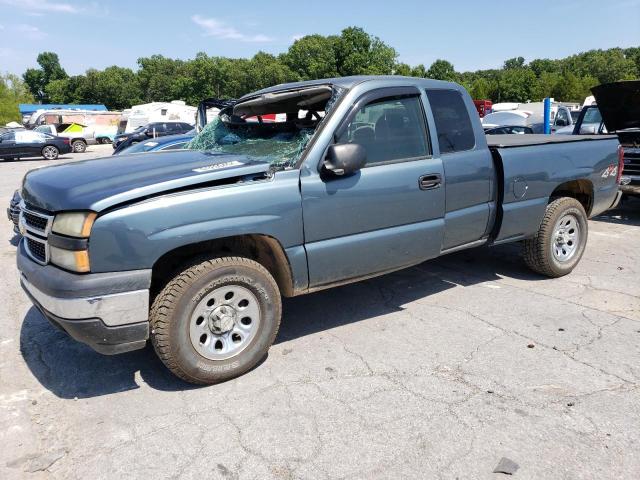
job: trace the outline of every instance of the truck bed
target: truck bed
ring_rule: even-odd
[[[565,143],[589,141],[609,140],[618,138],[614,135],[555,135],[533,134],[522,135],[512,134],[507,134],[503,135],[487,135],[486,137],[489,148],[504,148],[530,146],[549,144]]]

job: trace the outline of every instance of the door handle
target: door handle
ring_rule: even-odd
[[[427,174],[429,175],[424,175],[419,178],[419,188],[422,190],[427,190],[439,188],[441,185],[441,178],[440,174]]]

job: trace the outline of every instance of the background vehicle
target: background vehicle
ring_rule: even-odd
[[[31,115],[28,121],[25,125],[27,129],[35,129],[42,125],[65,125],[75,124],[82,125],[82,136],[87,144],[98,143],[110,143],[117,132],[118,125],[121,117],[121,112],[100,111],[68,109],[54,109],[52,110],[39,110]]]
[[[475,106],[480,118],[482,118],[486,115],[492,113],[492,109],[493,103],[489,100],[474,100],[473,102]]]
[[[534,134],[532,127],[518,126],[502,126],[500,127],[489,127],[484,130],[486,135],[512,134]]]
[[[113,142],[113,148],[118,152],[126,148],[135,143],[145,140],[153,139],[159,137],[171,135],[184,134],[194,129],[194,125],[183,122],[158,122],[149,124],[139,128],[133,132],[116,135]]]
[[[125,111],[123,117],[124,122],[120,123],[117,134],[126,133],[130,133],[139,128],[148,124],[153,123],[179,122],[193,125],[195,121],[196,111],[196,107],[186,105],[184,101],[179,100],[175,100],[170,102],[154,102],[145,104],[135,105]]]
[[[90,139],[86,137],[87,133],[85,133],[84,126],[74,123],[67,123],[63,124],[49,124],[41,125],[35,128],[33,131],[69,139],[71,145],[74,152],[79,153],[86,151],[87,145],[89,143]]]
[[[24,208],[20,221],[26,236],[19,245],[18,262],[23,287],[46,317],[75,338],[106,354],[143,348],[149,336],[161,360],[177,376],[193,383],[214,383],[240,375],[256,365],[265,356],[278,331],[282,309],[281,296],[295,296],[387,273],[465,248],[523,241],[525,264],[548,278],[570,274],[585,250],[589,219],[618,202],[618,138],[605,136],[485,135],[470,96],[460,85],[426,79],[392,76],[388,77],[347,77],[282,85],[252,93],[220,111],[192,142],[191,148],[207,147],[207,151],[186,150],[144,155],[122,155],[28,172],[23,183]],[[246,121],[267,114],[284,114],[285,122]]]
[[[543,102],[536,102],[532,103],[511,103],[493,104],[493,112],[482,118],[482,123],[484,127],[495,127],[509,125],[530,127],[534,133],[544,133],[544,119]],[[571,111],[567,106],[553,102],[551,108],[551,132],[554,133],[559,129],[573,125]]]
[[[25,130],[9,132],[0,135],[0,158],[5,160],[26,157],[37,157],[41,156],[48,160],[54,160],[61,154],[70,153],[72,149],[69,138],[58,137],[44,133]]]
[[[623,148],[623,164],[618,174],[621,178],[620,190],[627,195],[640,196],[640,80],[634,81],[625,81],[597,86],[591,89],[597,103],[599,111],[606,126],[607,131],[616,133]]]
[[[184,149],[195,136],[195,130],[192,130],[192,132],[184,135],[171,135],[154,139],[144,140],[133,144],[128,147],[121,150],[114,151],[113,155],[122,154],[140,153]]]

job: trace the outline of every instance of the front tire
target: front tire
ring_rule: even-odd
[[[569,274],[578,264],[584,252],[588,237],[588,219],[582,204],[573,198],[563,197],[551,202],[547,207],[543,220],[535,237],[524,241],[524,259],[526,263],[533,271],[552,278],[556,278]]]
[[[198,384],[213,384],[239,376],[257,365],[264,357],[275,339],[280,324],[282,307],[279,289],[271,274],[259,263],[243,257],[225,257],[210,259],[200,259],[174,277],[155,298],[150,312],[151,340],[157,354],[170,371],[187,382]]]

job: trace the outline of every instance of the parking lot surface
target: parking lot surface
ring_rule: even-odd
[[[285,301],[282,328],[266,361],[241,378],[211,387],[193,387],[174,378],[149,349],[111,357],[101,356],[55,329],[34,309],[20,288],[15,263],[16,242],[6,215],[0,222],[2,286],[0,318],[0,478],[155,478],[285,479],[382,478],[504,478],[493,470],[504,456],[519,466],[512,478],[586,479],[639,478],[640,468],[640,202],[634,200],[590,222],[590,238],[584,258],[572,275],[554,281],[532,274],[521,261],[518,244],[461,252],[386,276]],[[53,162],[34,160],[0,163],[0,202],[4,207],[26,171],[41,166],[112,154],[109,145],[90,147],[86,154],[65,156]]]

